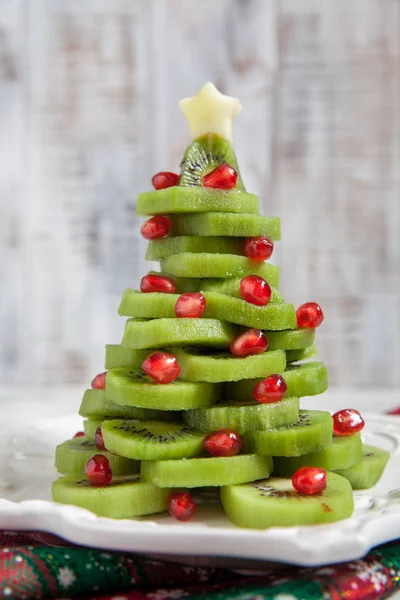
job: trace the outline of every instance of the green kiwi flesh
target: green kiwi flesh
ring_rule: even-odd
[[[390,452],[373,446],[363,445],[362,452],[363,456],[360,462],[346,469],[335,471],[340,475],[349,481],[353,489],[368,489],[374,486],[381,478],[387,463],[390,457]]]
[[[90,419],[101,419],[102,421],[108,418],[126,418],[144,420],[150,420],[169,421],[177,419],[177,413],[165,411],[138,407],[130,405],[124,405],[113,401],[107,398],[104,390],[88,389],[84,393],[79,412],[82,417],[87,417]]]

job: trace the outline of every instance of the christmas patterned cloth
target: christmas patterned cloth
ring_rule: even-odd
[[[19,600],[55,598],[66,600],[70,598],[106,600],[175,600],[179,599],[202,600],[340,600],[376,600],[388,597],[399,586],[400,570],[400,540],[373,550],[361,560],[316,568],[280,567],[265,574],[254,576],[244,576],[221,568],[203,568],[153,560],[142,556],[105,551],[73,546],[49,534],[31,533],[0,532],[0,598]]]

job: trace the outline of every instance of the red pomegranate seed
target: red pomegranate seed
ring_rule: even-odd
[[[240,283],[240,296],[247,302],[258,306],[262,306],[266,304],[270,301],[272,293],[270,286],[264,279],[256,275],[250,275],[243,278]]]
[[[146,221],[141,227],[140,231],[143,238],[150,240],[162,239],[168,235],[170,228],[170,221],[167,217],[163,216],[154,216]]]
[[[144,293],[158,292],[161,293],[174,293],[176,289],[176,285],[174,280],[168,276],[152,274],[148,274],[141,279],[140,286],[140,290]]]
[[[94,442],[98,450],[100,450],[105,451],[106,449],[104,443],[101,427],[98,427],[96,430],[94,437]]]
[[[325,470],[321,468],[304,466],[298,469],[292,476],[292,485],[298,492],[309,495],[315,495],[325,490],[327,486],[327,475]]]
[[[104,372],[99,374],[93,379],[91,383],[91,387],[94,389],[104,390],[105,389],[106,381],[106,373],[108,372]]]
[[[175,307],[175,313],[177,317],[182,318],[196,318],[200,317],[204,310],[206,303],[206,299],[201,293],[197,292],[193,292],[191,293],[184,293],[180,295],[176,302]]]
[[[397,407],[387,412],[387,414],[394,415],[400,415],[400,407]]]
[[[78,431],[73,437],[73,438],[77,438],[80,437],[85,436],[85,435],[84,431]]]
[[[237,173],[235,169],[226,163],[222,163],[222,164],[215,168],[214,170],[203,176],[202,181],[204,187],[212,188],[225,189],[231,189],[235,187],[237,179]]]
[[[351,409],[344,409],[337,412],[333,415],[333,430],[335,435],[340,436],[350,436],[362,430],[365,424],[365,423],[361,415],[357,410]]]
[[[179,175],[172,172],[159,172],[152,177],[152,183],[155,189],[159,190],[167,188],[178,185],[180,179]]]
[[[251,259],[257,261],[263,261],[269,259],[272,254],[274,248],[274,244],[269,238],[265,237],[258,237],[254,238],[248,237],[250,238],[246,238],[244,245],[245,254]]]
[[[231,353],[235,356],[240,357],[263,353],[268,347],[268,340],[266,336],[262,331],[255,329],[251,329],[244,332],[237,337],[231,345],[230,348]]]
[[[280,374],[272,374],[255,386],[253,393],[255,399],[261,403],[271,403],[279,401],[283,399],[287,390],[287,385],[285,380]]]
[[[297,324],[299,328],[315,328],[319,326],[322,322],[324,318],[323,312],[321,308],[317,303],[312,302],[308,302],[303,304],[297,309],[296,314],[297,320]]]
[[[162,384],[166,384],[171,382],[178,377],[181,369],[175,356],[161,351],[156,351],[149,355],[142,363],[142,368],[145,373],[156,382]]]
[[[87,479],[95,486],[106,486],[111,482],[112,478],[112,471],[110,467],[109,460],[105,456],[100,454],[96,454],[87,461],[85,469]]]
[[[168,510],[171,516],[178,520],[183,522],[187,521],[193,517],[196,511],[196,505],[191,495],[187,493],[177,492],[170,494],[168,505]]]
[[[240,452],[242,445],[242,440],[239,434],[232,430],[228,429],[222,429],[207,436],[203,441],[203,446],[206,450],[208,452],[214,456],[221,457],[227,457],[236,455]]]

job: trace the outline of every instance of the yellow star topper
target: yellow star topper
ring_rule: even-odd
[[[233,140],[233,120],[242,109],[242,105],[238,99],[221,94],[211,82],[207,82],[197,95],[193,97],[180,100],[180,107],[188,121],[192,141],[209,133],[213,133],[232,142]]]

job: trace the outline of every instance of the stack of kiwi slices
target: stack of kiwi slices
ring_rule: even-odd
[[[183,101],[182,107],[189,120],[193,139],[182,160],[181,173],[161,172],[153,177],[154,191],[138,195],[137,213],[147,218],[140,231],[148,242],[147,259],[160,262],[160,271],[146,274],[135,289],[124,290],[118,313],[127,319],[121,343],[105,347],[105,371],[96,376],[83,396],[79,414],[84,418],[83,431],[56,448],[56,468],[62,476],[53,483],[53,501],[84,507],[102,517],[131,518],[167,511],[180,522],[193,518],[198,503],[219,501],[229,519],[237,526],[251,528],[326,523],[350,517],[353,511],[353,490],[373,486],[380,478],[390,454],[362,443],[361,432],[364,422],[359,412],[347,408],[332,416],[328,411],[300,410],[300,398],[325,392],[328,384],[326,365],[315,359],[314,332],[324,319],[320,305],[310,301],[297,308],[284,300],[279,289],[279,268],[270,262],[275,242],[280,239],[280,219],[260,215],[258,197],[246,192],[231,143],[229,121],[238,110],[234,100],[221,95],[210,83],[194,98]]]

